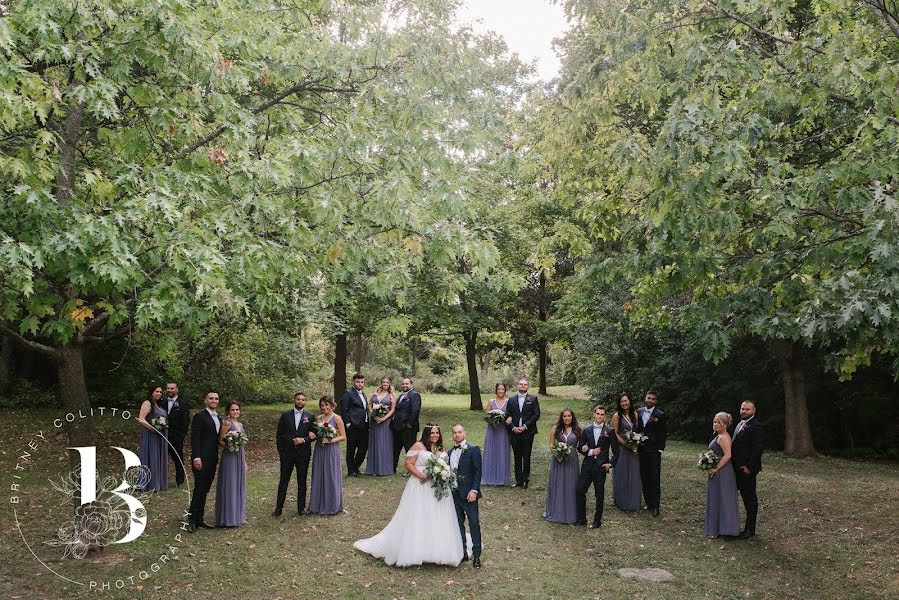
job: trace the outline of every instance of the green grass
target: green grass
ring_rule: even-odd
[[[583,401],[571,399],[578,390],[566,387],[566,396],[541,399],[544,415],[534,453],[532,483],[530,490],[487,488],[481,507],[484,546],[483,569],[434,567],[394,568],[352,549],[352,541],[375,534],[389,521],[407,480],[399,477],[350,479],[345,482],[345,514],[333,517],[296,517],[288,509],[280,520],[270,518],[279,474],[273,436],[281,407],[248,407],[244,421],[251,440],[249,451],[248,523],[240,528],[186,534],[177,559],[138,587],[104,594],[116,598],[210,598],[236,594],[244,598],[449,598],[866,598],[899,598],[896,561],[899,495],[899,467],[894,463],[864,463],[833,459],[794,460],[766,452],[758,489],[761,501],[759,536],[746,542],[707,540],[703,535],[705,480],[693,465],[701,446],[671,441],[663,459],[662,517],[621,513],[611,505],[611,482],[606,487],[606,512],[601,531],[546,523],[541,519],[549,459],[547,432],[562,406],[571,403],[582,417],[588,414]],[[186,496],[174,489],[151,498],[148,532],[131,545],[110,547],[100,561],[53,561],[50,566],[83,579],[134,573],[150,564],[173,539]],[[0,567],[0,594],[5,598],[60,598],[92,595],[64,583],[43,569],[26,551],[12,522],[9,499],[4,497]],[[65,437],[57,431],[44,449],[35,452],[34,468],[25,471],[22,515],[26,535],[38,540],[64,518],[65,509],[49,496],[44,468],[64,466]],[[49,430],[54,415],[17,411],[3,415],[3,490],[9,490],[15,459],[37,429]],[[485,427],[481,415],[467,411],[467,397],[425,395],[423,421],[464,422],[474,443],[481,444]],[[136,449],[138,439],[132,422],[100,421],[100,446],[117,444]],[[674,581],[653,583],[619,577],[617,568],[658,566],[674,573]],[[36,549],[41,556],[53,556],[46,546]],[[287,509],[296,488],[289,488]],[[211,516],[212,494],[206,508]]]

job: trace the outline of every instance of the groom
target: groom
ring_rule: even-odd
[[[478,499],[481,494],[480,490],[482,462],[480,449],[476,446],[468,444],[466,440],[466,429],[460,424],[455,424],[452,429],[452,434],[455,445],[450,451],[449,457],[450,465],[457,477],[458,483],[452,494],[462,538],[463,550],[463,562],[468,560],[466,531],[464,526],[465,518],[468,518],[471,532],[472,544],[473,567],[479,569],[481,565],[480,560],[482,545],[479,517]]]

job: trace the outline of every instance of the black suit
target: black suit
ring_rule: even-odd
[[[481,495],[480,487],[482,470],[482,460],[480,448],[469,444],[467,450],[463,451],[454,447],[450,449],[450,460],[453,453],[462,452],[456,471],[459,483],[452,493],[463,544],[463,550],[466,550],[467,541],[464,523],[467,516],[472,540],[472,553],[474,557],[479,557],[482,549],[482,539],[479,521],[479,513],[478,500],[468,502],[467,497],[470,491],[475,491],[479,499]]]
[[[195,524],[203,522],[206,498],[215,476],[219,456],[218,431],[215,421],[205,408],[195,414],[191,423],[191,452],[192,468],[195,482],[191,500],[189,521]],[[199,457],[202,462],[202,468],[198,471],[192,461]],[[219,428],[222,420],[219,416]]]
[[[602,465],[612,463],[610,455],[613,441],[616,441],[614,429],[603,423],[599,436],[599,443],[596,442],[595,424],[591,424],[582,433],[577,443],[577,451],[584,456],[576,489],[576,518],[578,523],[586,523],[586,496],[591,483],[594,487],[595,499],[595,512],[593,521],[594,527],[600,525],[604,508],[604,485],[607,473]],[[592,451],[597,448],[601,451],[595,456],[591,455]],[[583,451],[583,445],[587,445],[587,452]]]
[[[168,428],[168,438],[169,444],[168,453],[174,463],[176,471],[176,481],[178,485],[183,484],[186,478],[185,469],[183,462],[183,446],[188,430],[190,419],[190,411],[187,402],[178,396],[167,414]],[[163,405],[168,409],[168,398],[164,398]]]
[[[509,399],[506,411],[508,416],[512,418],[512,423],[506,425],[510,432],[510,444],[513,450],[516,485],[521,486],[528,484],[531,466],[531,457],[534,437],[537,432],[537,422],[540,416],[540,408],[537,396],[531,395],[526,395],[523,406],[519,409],[519,395],[517,394]],[[513,427],[518,427],[520,423],[527,427],[519,434],[512,433]]]
[[[643,417],[646,406],[638,411],[637,417],[636,430],[649,438],[639,448],[640,473],[644,499],[650,511],[660,509],[660,481],[661,451],[665,449],[667,435],[666,416],[658,407],[654,408],[646,425],[643,422]]]
[[[369,400],[362,392],[350,387],[340,398],[341,414],[345,425],[347,442],[346,451],[346,461],[349,475],[359,474],[359,468],[364,461],[368,448],[369,426],[368,420],[369,416]]]
[[[287,490],[294,468],[297,474],[297,509],[300,513],[305,510],[307,486],[307,477],[311,454],[311,444],[310,433],[315,424],[315,417],[311,412],[303,410],[300,416],[299,428],[296,427],[295,409],[290,409],[281,413],[276,432],[276,445],[278,450],[280,463],[280,475],[276,503],[276,512],[281,513],[286,497]],[[296,445],[292,442],[296,438],[303,438],[303,442]]]
[[[735,428],[732,445],[732,463],[736,476],[736,483],[742,498],[746,512],[746,521],[745,530],[754,533],[756,526],[758,507],[758,501],[756,489],[757,480],[757,474],[762,470],[761,457],[763,451],[764,435],[763,427],[754,416],[744,424],[738,434],[736,430],[739,424]],[[741,468],[745,466],[749,468],[750,474],[745,474]]]
[[[422,401],[417,391],[411,389],[407,392],[402,392],[397,399],[395,410],[390,426],[393,433],[394,471],[396,471],[401,448],[407,452],[415,442],[419,429],[419,419]]]

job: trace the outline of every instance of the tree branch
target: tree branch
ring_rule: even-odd
[[[19,333],[3,324],[0,324],[0,330],[4,331],[24,346],[54,358],[58,356],[58,351],[52,347],[29,340],[20,335]]]

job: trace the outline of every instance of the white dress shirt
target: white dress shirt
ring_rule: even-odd
[[[519,394],[517,398],[518,401],[519,413],[520,416],[518,426],[520,427],[524,426],[522,416],[523,408],[527,395]]]
[[[219,433],[221,425],[221,422],[218,414],[213,410],[207,407],[206,410],[212,417],[216,427],[216,433]]]
[[[178,396],[173,397],[175,398],[169,398],[168,401],[168,407],[167,412],[170,413],[174,404],[177,400]]]
[[[300,422],[302,417],[302,411],[295,408],[294,407],[294,412],[295,430],[299,430],[300,426]]]
[[[463,449],[461,448],[455,448],[451,451],[450,456],[450,465],[453,471],[457,471],[461,457],[463,453]],[[464,439],[460,444],[460,446],[464,446],[467,443]]]

